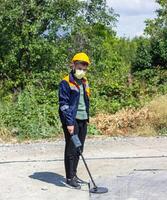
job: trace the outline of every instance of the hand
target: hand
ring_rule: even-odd
[[[75,133],[74,132],[74,125],[70,126],[67,126],[68,132],[71,134]]]

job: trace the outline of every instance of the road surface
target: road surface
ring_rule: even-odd
[[[25,144],[0,144],[0,200],[79,200],[99,200],[163,200],[167,200],[167,137],[153,137],[147,138],[143,137],[133,138],[116,138],[106,137],[102,137],[91,138],[86,140],[84,153],[86,160],[96,182],[100,186],[108,186],[109,192],[103,195],[89,194],[88,186],[86,184],[79,190],[69,188],[65,185],[63,156],[64,152],[64,141],[62,138],[52,142],[42,141]],[[80,161],[78,171],[78,176],[87,181],[90,181],[82,161]]]

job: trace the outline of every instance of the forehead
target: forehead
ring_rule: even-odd
[[[75,64],[76,68],[80,68],[85,69],[89,66],[88,65],[86,62],[75,62]]]

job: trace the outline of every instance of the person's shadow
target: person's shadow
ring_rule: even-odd
[[[36,172],[28,177],[30,177],[30,178],[39,180],[45,182],[56,185],[56,186],[65,187],[66,187],[66,179],[61,175],[56,173],[50,172]]]

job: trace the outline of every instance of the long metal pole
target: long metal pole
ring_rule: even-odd
[[[89,175],[94,186],[94,189],[97,189],[97,187],[90,172],[86,162],[81,152],[82,151],[79,151],[81,156],[86,168]]]

